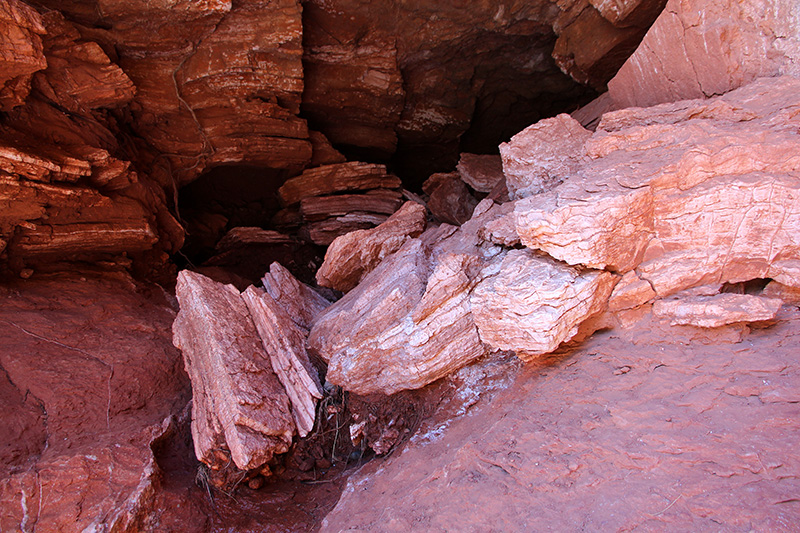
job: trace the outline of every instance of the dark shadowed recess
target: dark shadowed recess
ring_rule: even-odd
[[[278,261],[291,270],[304,281],[311,281],[323,253],[318,247],[304,243],[252,245],[230,250],[220,250],[217,245],[229,230],[238,227],[255,227],[272,230],[272,217],[280,208],[276,192],[288,176],[284,171],[252,166],[232,165],[213,168],[180,190],[178,204],[180,216],[187,233],[184,248],[173,258],[180,268],[205,268],[207,274],[221,281],[230,282],[242,288],[260,279],[273,261]],[[217,274],[223,271],[229,276],[221,280]]]

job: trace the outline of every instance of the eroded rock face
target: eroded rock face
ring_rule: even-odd
[[[687,101],[607,114],[585,148],[592,160],[554,190],[518,201],[515,206],[516,224],[522,243],[570,263],[609,269],[622,273],[636,268],[639,277],[649,282],[660,297],[697,285],[771,278],[797,287],[797,245],[798,181],[800,137],[793,125],[800,82],[793,77],[760,80],[716,99]]]
[[[0,484],[0,527],[4,531],[143,530],[155,511],[153,501],[161,479],[152,448],[175,431],[176,418],[190,399],[187,379],[181,368],[180,354],[170,344],[170,329],[175,313],[160,287],[135,283],[124,274],[61,274],[52,277],[38,276],[26,281],[6,282],[0,289],[0,325],[3,341],[0,345],[0,407],[3,411],[0,434],[1,479]]]
[[[783,74],[800,75],[800,6],[791,0],[759,0],[743,3],[732,0],[719,1],[697,0],[670,0],[663,11],[638,48],[609,84],[609,91],[614,109],[636,106],[647,106],[679,100],[719,95],[747,84],[759,77]],[[759,24],[751,24],[751,20],[758,20]]]
[[[313,124],[337,144],[369,149],[376,153],[390,155],[397,150],[407,168],[416,168],[425,177],[457,161],[459,136],[464,148],[487,150],[530,123],[560,111],[568,98],[578,99],[589,94],[562,74],[559,68],[582,82],[603,86],[634,48],[663,5],[663,0],[620,2],[619,11],[580,0],[560,3],[516,1],[499,6],[494,4],[432,5],[420,1],[367,4],[347,0],[319,1],[304,3],[306,88],[302,106]],[[643,17],[624,16],[630,10]],[[554,46],[557,62],[550,57]]]
[[[490,264],[481,274],[482,279],[473,292],[471,298],[472,313],[482,341],[495,348],[514,351],[523,361],[554,351],[559,345],[575,336],[581,323],[606,310],[608,298],[618,279],[606,271],[581,271],[545,257],[539,256],[529,250],[510,250],[501,261]]]
[[[199,274],[183,271],[179,274],[176,293],[181,309],[173,325],[174,343],[183,353],[187,372],[192,380],[193,396],[192,434],[197,458],[215,470],[223,469],[231,459],[240,470],[253,469],[266,463],[274,454],[287,452],[295,429],[286,392],[274,372],[244,301],[233,286],[219,284]]]

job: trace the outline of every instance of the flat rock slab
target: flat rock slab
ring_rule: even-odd
[[[250,286],[242,295],[271,362],[272,367],[284,388],[291,402],[292,412],[299,436],[304,437],[314,428],[317,400],[323,398],[318,376],[309,359],[306,349],[306,332],[294,322],[285,309],[269,294],[262,289]]]
[[[197,458],[214,469],[224,467],[228,459],[227,453],[239,469],[246,470],[261,466],[275,454],[288,451],[295,429],[289,399],[274,372],[243,299],[233,285],[223,285],[191,271],[181,271],[178,276],[176,293],[181,309],[173,325],[173,342],[183,353],[186,369],[192,382],[193,396],[192,419],[192,434]]]
[[[698,296],[660,300],[653,303],[653,316],[669,320],[671,325],[688,325],[709,328],[719,327],[724,325],[745,322],[752,322],[774,320],[783,302],[779,299],[742,294],[723,293],[711,296]]]

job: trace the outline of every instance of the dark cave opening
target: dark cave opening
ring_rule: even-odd
[[[204,272],[214,278],[243,287],[260,280],[272,262],[278,261],[304,281],[310,282],[324,255],[323,248],[299,240],[270,242],[266,238],[258,242],[249,242],[233,239],[222,240],[233,228],[259,228],[263,230],[274,230],[273,218],[281,208],[277,194],[278,189],[288,177],[285,171],[246,165],[228,165],[213,168],[180,190],[178,204],[186,235],[184,246],[173,259],[179,268],[191,267]]]

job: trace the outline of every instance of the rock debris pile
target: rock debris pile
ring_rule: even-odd
[[[242,438],[228,433],[242,430],[262,448],[247,455],[284,452],[295,430],[302,436],[313,423],[314,399],[321,397],[307,351],[326,362],[325,380],[355,394],[390,394],[423,387],[494,351],[512,351],[528,362],[605,327],[629,327],[649,313],[672,324],[702,328],[773,320],[784,301],[760,294],[766,285],[774,294],[800,288],[800,138],[796,119],[800,112],[800,80],[789,77],[763,78],[716,98],[606,113],[593,134],[566,114],[536,123],[501,148],[510,199],[500,204],[487,197],[477,204],[467,221],[458,226],[427,217],[424,205],[410,201],[376,228],[344,234],[331,242],[316,283],[345,293],[332,305],[275,264],[263,291],[252,286],[242,295],[186,271],[179,276],[178,295],[182,309],[175,326],[176,346],[182,347],[195,388],[195,432],[199,458],[212,465],[220,461],[211,452],[226,443],[238,467],[251,469],[254,463],[236,450]],[[286,423],[291,409],[283,391],[265,381],[274,369],[290,398],[296,430]],[[233,389],[212,392],[206,388],[229,382]],[[280,194],[290,200],[294,185],[291,181]],[[270,296],[281,286],[285,304]],[[277,273],[288,280],[277,284],[272,281]],[[212,405],[224,397],[231,405]]]

